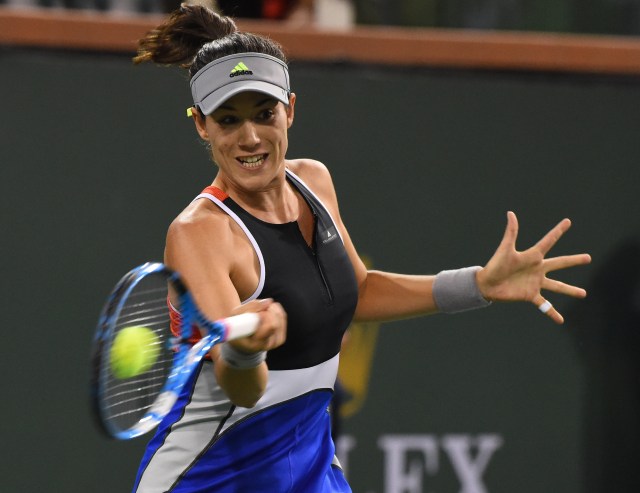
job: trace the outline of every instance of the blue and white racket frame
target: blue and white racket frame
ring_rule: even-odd
[[[129,440],[140,436],[154,429],[171,410],[175,404],[184,386],[200,363],[214,345],[221,342],[251,335],[259,325],[259,315],[255,313],[245,313],[216,321],[212,321],[202,314],[179,274],[161,263],[155,262],[147,262],[131,270],[118,282],[107,299],[99,318],[93,345],[93,368],[91,386],[91,396],[93,411],[100,427],[109,437],[121,440]],[[109,370],[109,359],[103,348],[112,340],[115,324],[130,294],[143,279],[151,275],[162,275],[173,289],[176,296],[180,315],[180,336],[171,338],[169,343],[173,352],[173,362],[165,382],[152,404],[135,424],[126,429],[116,426],[110,419],[103,405],[105,401],[104,391]],[[193,331],[201,328],[205,335],[194,345],[189,342]]]

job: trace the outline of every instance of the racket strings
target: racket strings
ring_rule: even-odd
[[[133,415],[137,416],[149,409],[155,398],[149,402],[141,399],[140,392],[147,396],[151,395],[156,396],[163,387],[165,377],[162,376],[153,383],[149,383],[146,379],[140,382],[131,382],[130,388],[122,390],[111,395],[109,400],[113,402],[109,407],[109,413],[110,419],[116,419]]]
[[[116,375],[112,367],[105,364],[103,368],[103,410],[109,422],[117,429],[125,430],[136,424],[151,407],[164,386],[173,365],[176,342],[170,330],[170,319],[166,301],[168,292],[166,278],[160,275],[152,275],[144,278],[132,289],[123,295],[127,298],[117,301],[122,304],[113,315],[113,325],[112,338],[105,348],[105,361],[109,361],[112,347],[118,334],[131,327],[142,327],[151,331],[154,335],[143,341],[145,346],[138,349],[157,355],[149,368],[128,378]]]

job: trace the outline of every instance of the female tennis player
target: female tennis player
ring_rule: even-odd
[[[365,269],[342,221],[331,176],[324,164],[310,159],[287,159],[288,129],[293,125],[296,96],[291,90],[286,59],[280,46],[266,38],[238,31],[233,21],[201,6],[182,6],[140,42],[136,61],[181,66],[189,69],[193,105],[190,110],[197,133],[208,145],[217,169],[214,180],[177,217],[168,230],[165,263],[182,274],[203,312],[212,319],[249,311],[260,313],[261,323],[255,335],[214,347],[148,445],[133,488],[138,493],[165,492],[274,492],[322,493],[351,491],[335,458],[327,409],[337,373],[340,344],[344,331],[352,321],[390,320],[439,312],[450,313],[487,306],[491,301],[523,301],[532,303],[557,323],[563,318],[541,295],[541,289],[581,298],[587,294],[583,289],[546,278],[549,272],[591,262],[587,253],[546,259],[546,254],[571,225],[565,218],[528,251],[515,251],[518,223],[515,214],[508,212],[506,232],[495,254],[485,266],[446,271],[434,275],[402,275]]]

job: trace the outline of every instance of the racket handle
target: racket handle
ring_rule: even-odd
[[[224,341],[232,340],[252,335],[258,327],[260,320],[260,316],[256,313],[245,313],[242,314],[226,318],[220,321],[225,327],[225,334]]]

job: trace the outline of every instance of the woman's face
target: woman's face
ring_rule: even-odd
[[[293,122],[295,95],[291,94],[289,107],[271,97],[258,92],[243,92],[229,99],[203,120],[196,115],[195,119],[196,127],[200,136],[211,144],[213,158],[220,170],[218,176],[232,186],[251,191],[266,189],[276,179],[283,176],[285,154],[288,146],[287,132]]]

